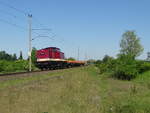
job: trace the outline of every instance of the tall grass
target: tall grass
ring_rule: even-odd
[[[149,88],[150,72],[147,72],[140,75],[135,79],[130,81],[124,81],[112,78],[105,74],[99,74],[98,69],[93,66],[89,66],[85,67],[77,68],[63,70],[52,72],[46,75],[38,76],[23,77],[10,79],[0,80],[0,112],[4,113],[8,112],[9,113],[42,113],[46,112],[51,113],[150,113],[150,92]],[[51,77],[56,76],[58,77]]]

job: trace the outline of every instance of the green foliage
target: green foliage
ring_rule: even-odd
[[[12,54],[9,54],[4,51],[0,51],[0,60],[2,60],[13,61],[17,60],[17,58],[16,54],[10,55]]]
[[[15,54],[13,54],[12,59],[13,61],[17,60],[17,55]]]
[[[101,60],[97,60],[95,63],[95,66],[98,67],[100,73],[108,72],[112,70],[112,68],[113,70],[116,64],[115,63],[115,59],[114,58],[107,55],[106,54],[101,62]]]
[[[101,60],[97,60],[96,62],[95,60],[95,66],[97,67],[103,62]]]
[[[110,58],[106,60],[106,59],[102,61],[98,64],[98,62],[95,64],[98,68],[100,73],[110,72],[113,78],[114,77],[120,79],[126,80],[130,80],[136,77],[137,77],[138,74],[150,70],[150,63],[142,61],[136,61],[132,56],[128,55],[121,55],[116,59]]]
[[[136,61],[131,57],[133,56],[127,55],[123,55],[119,57],[116,62],[116,65],[113,71],[113,77],[120,79],[123,79],[130,80],[134,78],[138,75],[138,69],[137,71]]]
[[[137,62],[137,68],[139,71],[139,73],[142,73],[150,70],[150,62],[138,61]]]
[[[98,65],[97,66],[99,70],[100,75],[101,74],[107,71],[108,69],[108,65],[106,63],[102,63]]]
[[[37,61],[36,57],[36,53],[37,49],[34,47],[33,46],[31,55],[32,63],[36,64],[34,63]]]
[[[75,61],[76,59],[72,57],[70,57],[66,60]]]
[[[111,72],[112,77],[114,77],[120,79],[130,80],[134,78],[140,73],[150,70],[150,64],[142,61],[143,62],[138,62],[134,59],[138,56],[143,52],[143,48],[141,44],[140,45],[140,40],[137,36],[134,31],[127,31],[121,36],[123,37],[120,44],[121,49],[117,59],[114,59],[114,58],[107,55],[106,54],[102,61],[103,62],[96,62],[95,64],[98,68],[101,74],[102,73],[107,72]]]
[[[4,71],[4,66],[5,64],[6,66],[5,61],[1,61],[0,59],[0,72]]]
[[[137,110],[137,106],[138,106],[137,102],[136,102],[132,100],[127,100],[129,101],[122,103],[124,102],[115,102],[114,105],[112,105],[110,110],[106,112],[111,113],[140,113],[136,111],[140,111],[138,110],[140,109]]]
[[[21,60],[23,60],[22,50],[21,52],[20,50],[20,55],[18,59]]]
[[[143,61],[139,61],[135,60],[136,57],[140,55],[143,51],[144,50],[141,44],[140,45],[140,40],[134,31],[127,31],[122,35],[122,39],[120,45],[121,49],[117,59],[113,59],[113,58],[107,55],[106,54],[102,61],[103,62],[98,63],[98,62],[94,64],[99,68],[100,73],[108,72],[108,71],[112,73],[111,76],[120,79],[130,80],[137,77],[138,74],[150,70],[150,63],[148,62]]]
[[[117,65],[116,69],[114,71],[113,77],[124,80],[130,80],[134,78],[138,75],[138,71],[135,67],[134,65],[126,65],[128,66],[122,65]]]
[[[114,59],[112,58],[114,57],[111,57],[107,55],[105,55],[102,61],[104,62],[108,62]]]
[[[143,48],[141,44],[140,45],[140,40],[134,31],[129,31],[125,32],[122,36],[122,39],[120,45],[121,48],[120,53],[126,55],[130,55],[134,58],[138,56],[143,52]]]
[[[0,72],[5,72],[3,73],[8,72],[12,72],[23,71],[27,71],[29,69],[28,65],[28,61],[26,60],[22,60],[12,61],[0,60]],[[37,68],[33,65],[32,64],[32,69],[34,70]]]

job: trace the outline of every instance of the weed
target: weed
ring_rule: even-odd
[[[148,81],[147,86],[147,88],[150,89],[150,83]]]
[[[130,88],[130,93],[132,94],[136,94],[138,90],[137,91],[137,87],[134,83]]]

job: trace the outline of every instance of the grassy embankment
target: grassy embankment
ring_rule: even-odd
[[[107,74],[99,75],[95,67],[83,67],[81,68],[77,68],[52,72],[46,75],[40,76],[22,77],[18,77],[11,79],[6,79],[0,80],[0,113],[58,113],[149,113],[150,111],[150,72],[147,72],[132,81],[125,81],[117,80],[110,78]],[[50,78],[53,76],[58,76],[60,77]]]

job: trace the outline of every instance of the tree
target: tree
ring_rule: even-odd
[[[14,60],[13,57],[13,55],[9,54],[4,51],[0,51],[0,60],[6,60],[10,61]]]
[[[22,50],[21,52],[20,50],[20,53],[19,60],[23,60]]]
[[[72,57],[70,57],[66,60],[75,61],[76,59]]]
[[[2,60],[6,59],[6,52],[4,51],[0,51],[0,60]]]
[[[131,57],[134,58],[140,55],[141,55],[141,54],[143,51],[144,50],[141,44],[140,43],[140,38],[136,35],[135,31],[127,31],[122,35],[122,39],[120,44],[121,50],[120,49],[120,54],[127,55],[133,56]]]
[[[105,55],[102,61],[106,63],[107,62],[110,60],[113,60],[114,58],[107,55]]]
[[[13,61],[17,60],[17,57],[15,53],[14,55],[13,53],[12,58]]]
[[[31,58],[33,63],[35,63],[37,59],[36,56],[36,52],[37,50],[34,46],[32,49]]]
[[[102,62],[102,60],[99,60],[95,61],[95,64],[101,64]]]

